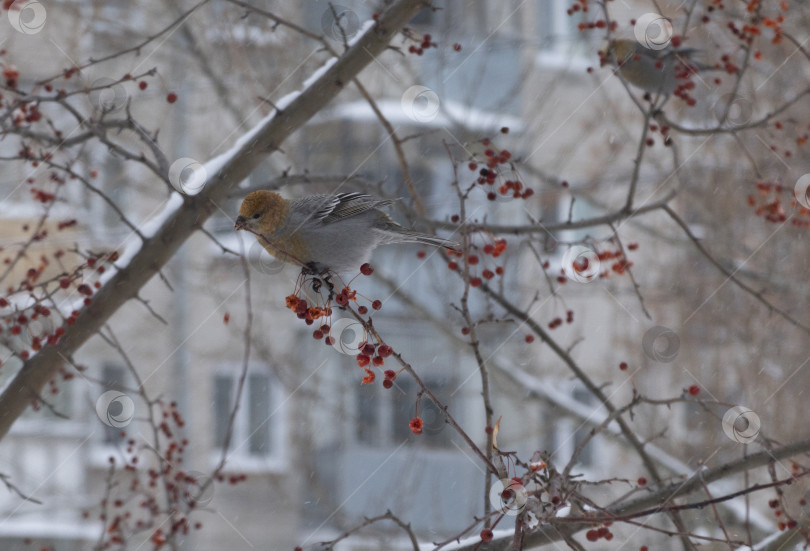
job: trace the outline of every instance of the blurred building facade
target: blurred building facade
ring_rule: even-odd
[[[205,227],[217,242],[198,232],[141,295],[167,322],[164,326],[140,303],[131,300],[108,324],[123,351],[96,337],[74,359],[87,373],[60,387],[51,407],[25,414],[0,447],[0,471],[43,504],[25,502],[11,492],[0,494],[0,548],[28,549],[28,539],[61,551],[91,550],[104,535],[97,505],[107,486],[110,456],[120,465],[131,438],[149,466],[158,459],[140,444],[151,441],[145,406],[131,390],[137,385],[123,357],[129,357],[151,395],[175,400],[185,419],[185,466],[204,480],[226,452],[225,482],[216,482],[202,510],[193,514],[204,526],[183,539],[183,549],[287,548],[333,538],[364,517],[391,510],[428,541],[451,537],[483,511],[484,469],[436,409],[404,374],[393,389],[359,384],[363,374],[352,357],[325,346],[283,306],[297,275],[296,268],[275,265],[252,241],[231,231],[240,196],[236,194]],[[360,76],[403,142],[412,180],[424,202],[428,219],[445,220],[459,211],[448,150],[458,153],[460,184],[471,182],[463,155],[488,136],[524,163],[523,180],[537,191],[529,201],[488,201],[484,193],[472,193],[466,209],[478,219],[501,225],[530,217],[548,224],[608,212],[611,206],[588,201],[589,186],[627,178],[615,158],[632,155],[631,124],[605,131],[598,126],[623,98],[621,86],[607,71],[588,73],[600,45],[579,31],[563,0],[539,0],[519,4],[448,0],[438,10],[421,12],[410,25],[415,37],[430,33],[440,45],[421,56],[390,54],[391,65],[373,64]],[[270,108],[256,97],[274,99],[294,90],[325,59],[318,46],[273,28],[273,22],[221,1],[203,8],[155,49],[78,73],[87,83],[159,67],[160,79],[150,80],[147,90],[123,89],[133,113],[160,128],[160,142],[170,160],[188,157],[203,161],[225,150]],[[364,295],[384,301],[374,325],[410,362],[480,446],[486,439],[478,365],[459,331],[463,324],[457,310],[462,283],[431,250],[423,262],[415,246],[381,248],[374,255],[375,276],[354,282]],[[605,414],[545,345],[525,343],[526,328],[492,321],[478,327],[490,373],[501,446],[528,458],[534,450],[548,450],[564,466],[593,426],[574,410]],[[573,310],[577,318],[552,334],[563,342],[598,342],[575,350],[576,359],[597,379],[627,358],[635,368],[650,366],[636,335],[649,325],[627,280],[567,283],[558,296],[551,296],[539,258],[561,268],[566,244],[587,237],[598,243],[613,233],[609,226],[586,235],[573,229],[538,239],[531,248],[512,240],[505,258],[505,288],[526,299],[542,325]],[[349,88],[259,168],[245,185],[256,188],[284,173],[340,176],[333,184],[299,184],[284,191],[290,195],[356,189],[355,175],[411,207],[392,141],[369,105]],[[68,2],[48,7],[48,26],[36,36],[9,32],[6,58],[27,61],[21,80],[28,85],[73,64],[137,42],[156,31],[155,20],[170,22],[181,11],[115,2]],[[145,222],[164,206],[171,192],[144,169],[99,149],[83,160],[99,169],[98,186],[136,221]],[[79,226],[47,246],[119,250],[132,236],[99,196],[86,190],[71,200],[85,206]],[[590,477],[637,476],[622,443],[597,437],[582,451],[576,470]],[[13,197],[3,211],[0,233],[5,244],[19,242],[18,227],[37,219],[17,187],[28,175],[22,166],[3,174],[2,188]],[[309,0],[298,6],[274,6],[283,16],[325,35],[336,50],[342,47],[328,2]],[[95,405],[106,390],[134,398],[135,420],[121,429],[102,423]],[[228,451],[223,449],[244,363],[245,293],[249,287],[253,309],[252,340],[247,376]],[[387,528],[341,544],[348,550],[389,548],[408,542],[401,532]],[[677,326],[681,313],[668,311],[667,292],[646,296],[658,324]],[[681,374],[660,370],[633,382],[651,391],[679,384]],[[366,3],[344,1],[346,32],[374,13]],[[538,395],[509,374],[513,370],[532,375],[554,391]],[[403,92],[415,84],[431,92],[407,109]],[[425,431],[413,436],[407,425],[420,402]],[[676,244],[669,250],[642,252],[636,258],[678,258]],[[223,246],[249,255],[249,278],[237,257],[223,253]],[[491,308],[477,296],[471,300],[475,316],[485,318]],[[5,381],[20,363],[9,354],[0,373]],[[673,415],[683,416],[681,439],[688,430],[690,410],[675,406]],[[635,223],[622,233],[626,241],[650,228]],[[405,209],[394,208],[394,216],[410,225]],[[247,474],[247,481],[231,485],[226,477]],[[175,105],[165,102],[168,91],[179,95]],[[7,154],[17,146],[6,142],[0,148]],[[563,173],[573,189],[559,185]],[[595,88],[604,101],[591,100]],[[134,136],[119,137],[131,146]]]

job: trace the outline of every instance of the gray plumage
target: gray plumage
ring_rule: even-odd
[[[382,244],[413,242],[436,247],[458,248],[458,243],[407,229],[398,224],[379,208],[389,206],[394,201],[377,199],[366,194],[353,192],[332,195],[324,194],[312,195],[291,201],[289,219],[285,229],[306,244],[307,254],[306,262],[312,262],[318,270],[329,269],[338,273],[355,271],[370,259],[373,249]]]

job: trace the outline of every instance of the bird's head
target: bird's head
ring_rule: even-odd
[[[276,192],[261,190],[252,192],[245,197],[240,207],[234,226],[234,230],[247,230],[264,235],[273,233],[277,228],[283,224],[289,213],[289,202]]]
[[[630,59],[638,53],[636,47],[637,43],[635,41],[626,39],[616,39],[609,42],[600,61],[602,66],[609,64],[612,65],[620,65]]]

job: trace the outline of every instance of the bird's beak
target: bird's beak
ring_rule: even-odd
[[[238,231],[239,230],[243,230],[247,228],[247,223],[246,219],[242,216],[238,216],[236,219],[234,226],[234,229]]]

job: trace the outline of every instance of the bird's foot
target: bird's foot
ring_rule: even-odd
[[[332,281],[331,274],[328,269],[320,270],[315,262],[311,262],[302,267],[301,274],[304,277],[312,277],[312,290],[319,294],[323,285],[327,286],[329,293],[329,299],[333,298],[335,294],[334,291],[335,287]]]

